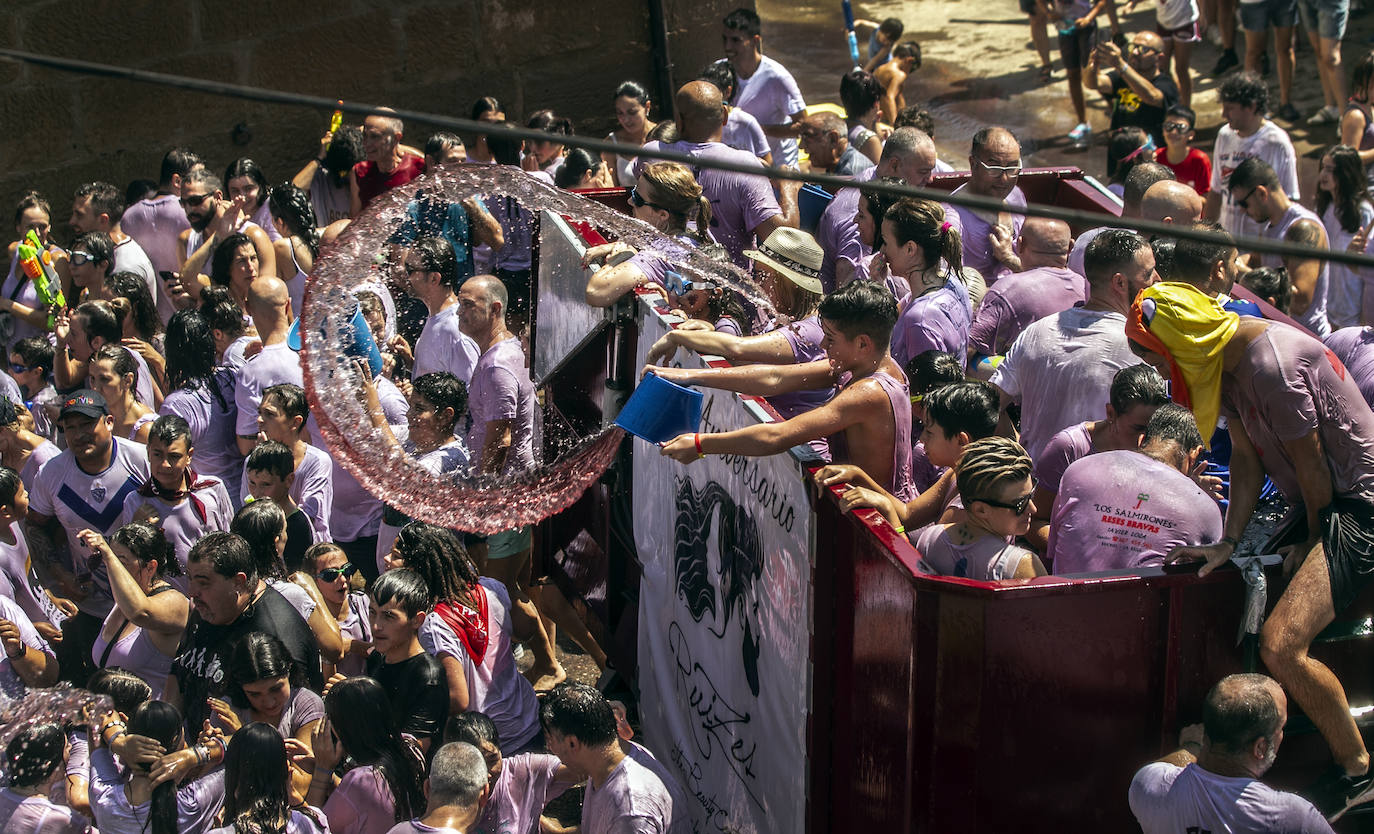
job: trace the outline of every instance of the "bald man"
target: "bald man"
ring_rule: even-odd
[[[702,168],[697,174],[699,183],[712,208],[711,232],[717,243],[725,247],[737,265],[747,270],[750,263],[742,253],[766,238],[777,226],[797,227],[800,222],[795,199],[801,184],[795,181],[779,181],[780,196],[775,198],[771,182],[765,177]],[[726,113],[720,90],[707,81],[692,81],[683,86],[675,96],[676,120],[681,140],[667,145],[654,141],[645,145],[651,149],[661,148],[705,159],[716,159],[762,168],[761,162],[753,154],[728,147],[721,140]],[[636,177],[649,161],[641,157],[636,164]]]
[[[1111,130],[1129,126],[1140,127],[1151,135],[1156,147],[1165,147],[1162,126],[1167,110],[1179,102],[1179,91],[1164,62],[1164,43],[1154,31],[1142,31],[1133,36],[1124,57],[1120,48],[1109,42],[1097,46],[1085,72],[1084,85],[1095,89],[1110,101],[1112,108]]]
[[[990,356],[1002,355],[1021,332],[1036,320],[1059,313],[1085,301],[1087,297],[1087,283],[1083,277],[1068,268],[1067,261],[1073,242],[1071,230],[1065,222],[1041,218],[1028,218],[1022,227],[1018,245],[1023,270],[1001,279],[986,294],[970,329],[969,352],[972,357]]]
[[[802,118],[799,130],[799,141],[803,150],[808,154],[811,170],[839,176],[852,176],[874,167],[874,163],[849,144],[848,129],[843,119],[831,112],[821,111]]]
[[[1205,206],[1205,199],[1188,184],[1174,180],[1165,180],[1154,183],[1146,190],[1140,203],[1140,216],[1144,219],[1158,222],[1191,225],[1199,221]]]
[[[1020,144],[1013,134],[1001,127],[986,127],[974,133],[969,159],[970,179],[952,193],[985,197],[1003,202],[1006,206],[998,212],[959,207],[946,209],[947,220],[960,231],[963,250],[963,265],[980,273],[989,287],[1000,278],[1018,270],[1010,262],[1025,216],[1016,210],[1026,206],[1026,199],[1017,184],[1022,165]]]
[[[425,172],[425,158],[402,144],[404,125],[391,108],[379,108],[378,112],[365,118],[363,124],[363,150],[365,158],[354,166],[348,177],[350,192],[350,215],[354,220],[372,200],[391,189],[407,183]]]
[[[257,444],[257,419],[263,391],[272,385],[287,383],[303,386],[303,377],[298,354],[286,344],[291,321],[289,311],[290,297],[287,285],[279,278],[269,275],[257,278],[250,285],[247,298],[247,310],[253,321],[262,345],[261,351],[247,360],[240,370],[234,394],[237,411],[236,431],[240,452],[246,456]]]

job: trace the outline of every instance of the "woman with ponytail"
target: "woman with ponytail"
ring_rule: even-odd
[[[228,745],[225,762],[224,826],[213,830],[210,834],[327,834],[323,813],[302,802],[294,804],[288,783],[289,765],[285,743],[280,732],[270,724],[254,721],[235,733]]]
[[[923,199],[905,198],[891,205],[884,214],[881,226],[881,260],[888,272],[907,281],[912,291],[899,305],[899,319],[892,335],[891,351],[894,359],[902,366],[925,350],[938,350],[952,354],[963,362],[967,355],[968,335],[973,313],[968,290],[961,277],[962,245],[959,232],[946,217],[940,204]],[[873,280],[881,280],[879,261],[876,257],[870,274]]]

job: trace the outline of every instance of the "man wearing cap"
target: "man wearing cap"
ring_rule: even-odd
[[[108,537],[118,527],[126,496],[138,489],[150,476],[146,449],[142,444],[113,438],[114,422],[100,393],[83,388],[62,399],[57,425],[65,436],[67,449],[41,467],[32,490],[27,521],[28,540],[33,550],[35,565],[50,590],[75,602],[80,613],[63,622],[59,656],[65,679],[79,685],[84,684],[91,646],[114,602],[105,566],[79,540],[79,533],[88,528]],[[57,527],[66,531],[70,568],[57,560]]]
[[[819,272],[822,256],[821,248],[808,233],[782,226],[774,231],[759,248],[744,253],[755,265],[755,275],[760,284],[769,289],[772,302],[779,312],[793,320],[758,335],[743,337],[717,331],[674,329],[652,346],[647,356],[649,365],[668,360],[680,346],[704,355],[720,356],[734,363],[777,365],[811,363],[825,358],[824,335],[816,307],[821,298],[822,288]],[[830,401],[836,391],[832,380],[823,380],[813,387],[767,396],[769,403],[786,419],[810,411]],[[811,442],[812,450],[829,460],[828,444],[822,437]],[[666,369],[654,368],[655,373],[672,373]],[[783,299],[792,299],[791,305],[782,304]]]
[[[1297,513],[1292,526],[1284,534],[1285,572],[1293,577],[1263,626],[1259,647],[1265,664],[1318,727],[1331,750],[1336,767],[1308,795],[1329,816],[1374,798],[1368,754],[1339,681],[1325,665],[1307,655],[1314,637],[1352,602],[1374,572],[1374,415],[1341,362],[1316,339],[1296,328],[1267,320],[1238,316],[1190,285],[1167,283],[1145,289],[1132,306],[1126,330],[1135,351],[1171,379],[1172,399],[1193,409],[1204,437],[1210,436],[1220,414],[1227,417],[1232,449],[1230,499],[1222,540],[1214,545],[1174,549],[1167,562],[1203,561],[1202,576],[1232,558],[1254,510],[1266,473]]]

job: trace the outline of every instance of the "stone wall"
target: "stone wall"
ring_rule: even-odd
[[[636,79],[655,90],[648,0],[595,0],[578,4],[533,0],[6,0],[0,47],[148,70],[463,117],[479,95],[496,95],[512,119],[546,106],[574,119],[578,132],[603,137],[614,125],[612,91],[621,80]],[[161,157],[171,145],[187,145],[202,155],[217,175],[236,157],[252,156],[275,183],[290,178],[314,151],[329,122],[330,112],[244,101],[141,83],[79,75],[0,59],[0,210],[7,219],[21,192],[36,187],[52,201],[58,237],[65,240],[71,191],[81,182],[102,178],[121,187],[138,177],[156,179]],[[664,0],[674,88],[720,54],[719,21],[741,0]],[[407,142],[420,146],[431,128],[417,124],[407,130]]]

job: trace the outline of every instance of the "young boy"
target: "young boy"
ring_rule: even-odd
[[[254,500],[269,499],[278,504],[286,515],[287,541],[283,557],[289,571],[294,572],[301,568],[306,550],[315,542],[315,532],[307,515],[294,501],[292,495],[297,477],[291,450],[277,441],[269,440],[260,443],[250,454],[245,462],[244,484],[246,492],[245,502]]]
[[[445,672],[439,660],[423,650],[417,637],[427,615],[429,593],[424,581],[413,571],[403,568],[383,573],[372,585],[371,621],[373,650],[367,659],[366,674],[379,682],[388,694],[396,721],[401,731],[413,735],[425,750],[429,750],[434,739],[442,733],[447,720],[449,697]]]
[[[1211,160],[1204,151],[1192,147],[1190,143],[1195,137],[1195,112],[1187,106],[1176,105],[1167,109],[1163,124],[1163,132],[1166,147],[1155,149],[1154,160],[1173,171],[1177,180],[1191,186],[1200,195],[1205,196],[1210,189],[1212,170]]]
[[[881,66],[892,60],[892,52],[904,30],[904,22],[894,17],[890,17],[880,22],[859,18],[854,19],[854,28],[856,35],[861,38],[864,31],[869,31],[868,53],[869,59],[863,67],[864,71],[872,73]]]
[[[190,426],[183,418],[173,415],[163,415],[152,424],[147,445],[151,477],[136,491],[125,496],[120,526],[135,521],[144,521],[161,528],[173,546],[176,557],[181,566],[181,575],[171,579],[184,593],[187,560],[191,547],[210,531],[228,532],[235,511],[223,481],[210,476],[198,476],[192,466],[194,448],[191,444]]]
[[[257,422],[260,440],[270,440],[284,445],[291,453],[295,478],[290,487],[290,498],[304,512],[314,532],[314,541],[331,541],[329,523],[333,500],[333,462],[329,454],[311,445],[305,440],[306,423],[309,413],[308,401],[302,388],[289,382],[265,388],[259,405]],[[240,498],[245,500],[250,493],[245,462],[245,475]]]

